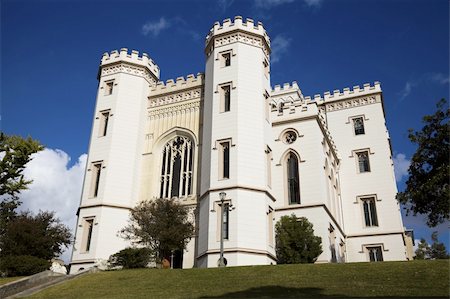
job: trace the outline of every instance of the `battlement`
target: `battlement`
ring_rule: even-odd
[[[299,92],[300,95],[301,93],[301,91],[296,81],[294,81],[291,83],[287,82],[282,85],[275,85],[273,89],[272,90],[272,95],[276,95],[284,93],[295,92]]]
[[[147,53],[142,53],[142,56],[139,56],[139,52],[133,49],[129,55],[127,48],[121,48],[120,51],[114,50],[109,53],[105,52],[102,57],[101,62],[101,66],[103,66],[121,61],[126,62],[145,67],[157,78],[159,79],[160,74],[160,70],[158,65],[151,59]]]
[[[181,90],[190,88],[197,87],[204,84],[204,73],[198,73],[197,76],[190,74],[186,76],[186,78],[182,77],[178,77],[174,80],[175,79],[168,79],[165,83],[162,81],[157,82],[157,84],[151,88],[151,96],[155,95],[159,95],[163,93],[169,93],[176,92]]]
[[[214,36],[219,35],[236,30],[240,30],[248,32],[252,34],[262,36],[265,40],[270,49],[270,39],[268,35],[261,22],[257,22],[257,24],[255,24],[254,20],[250,18],[246,18],[244,23],[242,16],[235,16],[233,21],[229,18],[223,20],[222,24],[216,21],[213,26],[210,30],[206,37],[205,46],[207,46],[210,42]]]
[[[332,94],[329,90],[322,95],[320,94],[315,94],[314,97],[309,96],[305,97],[305,100],[309,101],[311,100],[316,101],[319,105],[325,102],[329,102],[338,101],[346,99],[376,93],[382,92],[380,82],[375,81],[372,87],[369,83],[365,83],[362,88],[359,85],[353,86],[353,89],[348,88],[344,88],[342,92],[339,90],[334,90]]]

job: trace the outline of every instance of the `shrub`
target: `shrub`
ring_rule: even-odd
[[[276,253],[279,264],[313,263],[322,252],[321,237],[315,236],[314,233],[313,224],[311,223],[304,217],[297,218],[293,213],[291,216],[284,216],[277,222],[275,227],[276,233]]]
[[[2,256],[0,263],[0,271],[7,276],[26,276],[31,275],[47,270],[50,266],[50,262],[44,259],[32,256],[26,255],[22,255],[16,256],[12,255]]]
[[[146,248],[126,248],[110,256],[108,262],[110,263],[110,267],[114,268],[115,267],[122,267],[126,269],[137,268],[145,268],[149,263],[152,259],[152,253],[150,249]]]

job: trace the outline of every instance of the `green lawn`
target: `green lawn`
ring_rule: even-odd
[[[270,298],[351,297],[438,297],[449,298],[449,260],[434,261],[394,262],[371,263],[282,265],[271,266],[236,267],[207,269],[166,270],[148,269],[111,271],[85,275],[43,291],[31,298]]]
[[[18,280],[24,277],[1,277],[0,280],[0,286],[13,281]]]

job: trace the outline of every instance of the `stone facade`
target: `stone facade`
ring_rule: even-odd
[[[225,256],[229,266],[275,264],[274,224],[284,215],[305,216],[314,224],[315,235],[321,236],[323,251],[316,262],[357,262],[375,260],[406,260],[405,238],[399,205],[395,199],[397,193],[389,137],[385,124],[381,86],[379,82],[337,90],[312,97],[304,96],[296,82],[270,87],[270,40],[262,24],[236,17],[215,23],[207,36],[205,45],[206,65],[204,74],[191,75],[161,82],[159,68],[147,55],[125,49],[104,54],[100,66],[98,91],[86,172],[72,257],[72,272],[89,267],[131,244],[117,236],[117,232],[126,225],[130,209],[140,201],[166,197],[178,201],[190,209],[197,233],[184,252],[177,255],[181,267],[216,267],[219,256],[221,213],[225,213],[226,239],[224,243]],[[226,209],[221,209],[219,192],[226,192]]]

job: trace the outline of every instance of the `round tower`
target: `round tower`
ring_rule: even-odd
[[[269,117],[270,69],[270,40],[262,24],[238,16],[233,20],[227,19],[221,24],[216,22],[207,36],[205,49],[206,57],[204,109],[203,124],[202,169],[200,193],[200,217],[197,265],[201,267],[213,267],[218,265],[222,226],[224,255],[228,266],[266,264],[275,263],[272,204],[275,200],[271,193],[270,167],[271,163],[271,125]],[[224,191],[226,195],[222,205],[219,196]]]
[[[78,217],[71,263],[71,273],[76,272],[80,269],[92,266],[97,260],[108,259],[110,255],[128,246],[128,242],[117,236],[117,232],[126,225],[130,209],[136,205],[140,183],[140,173],[143,148],[145,137],[144,129],[146,118],[145,114],[148,94],[151,86],[155,85],[159,78],[159,68],[144,52],[141,57],[138,52],[134,50],[129,54],[126,48],[103,55],[99,69],[98,78],[99,84],[95,109],[81,202],[77,213]]]

